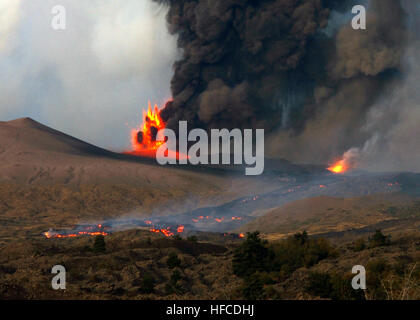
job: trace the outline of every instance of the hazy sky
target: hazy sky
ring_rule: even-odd
[[[100,146],[119,151],[129,147],[129,127],[136,127],[140,121],[141,112],[149,100],[162,105],[170,96],[169,86],[172,75],[172,65],[177,56],[176,39],[167,32],[165,18],[165,9],[145,0],[88,0],[0,0],[0,120],[9,120],[21,117],[29,117],[59,130]],[[53,16],[51,9],[58,4],[65,6],[67,17],[67,30],[53,30],[51,23]]]

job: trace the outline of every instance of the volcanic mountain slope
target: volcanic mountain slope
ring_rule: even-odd
[[[16,232],[32,234],[51,227],[66,226],[90,219],[95,220],[119,216],[128,213],[143,216],[154,214],[170,214],[196,208],[205,205],[221,203],[270,187],[255,180],[250,184],[242,181],[247,178],[240,174],[233,178],[218,170],[206,168],[193,168],[161,166],[152,159],[144,159],[133,156],[115,153],[99,148],[43,125],[29,118],[0,123],[0,238],[12,239]]]
[[[157,165],[155,160],[114,153],[97,147],[45,126],[29,118],[23,118],[7,122],[0,122],[0,182],[15,182],[20,184],[53,185],[59,184],[72,185],[80,185],[106,183],[111,184],[128,184],[136,186],[149,186],[155,188],[169,188],[174,187],[178,190],[187,190],[193,193],[200,190],[215,191],[231,187],[232,182],[221,173],[216,170],[186,170],[182,167],[171,168]]]
[[[181,188],[186,183],[198,179],[197,175],[185,173],[170,173],[174,171],[133,160],[134,158],[114,153],[89,144],[43,125],[29,118],[23,118],[8,122],[0,122],[0,180],[31,184],[80,184],[106,182],[117,183],[129,183],[135,185],[147,185],[153,183],[154,186],[165,186],[169,184],[175,184]],[[206,179],[203,175],[200,179]],[[211,184],[209,180],[206,185]]]
[[[267,211],[267,213],[239,228],[239,232],[253,231],[257,230],[266,234],[268,238],[273,239],[281,238],[299,231],[305,230],[310,234],[340,233],[350,230],[371,231],[369,227],[391,227],[391,225],[404,224],[400,229],[409,228],[420,229],[420,203],[417,197],[398,192],[396,193],[379,194],[354,198],[340,198],[325,196],[301,199]],[[406,221],[410,221],[407,227]]]

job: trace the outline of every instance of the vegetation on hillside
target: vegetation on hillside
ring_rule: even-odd
[[[233,242],[224,240],[223,235],[218,243],[210,243],[199,235],[192,239],[179,239],[163,238],[147,231],[133,230],[96,238],[88,237],[61,239],[49,239],[37,238],[18,240],[0,248],[0,299],[248,299],[420,299],[420,233],[392,235],[392,241],[385,240],[376,245],[377,239],[389,239],[389,234],[383,231],[373,233],[367,238],[359,238],[338,243],[328,239],[312,237],[303,231],[281,241],[271,242],[264,240],[258,232],[248,234],[245,240],[238,239]],[[64,291],[51,290],[51,267],[57,264],[65,265],[68,276],[68,288]],[[351,289],[352,267],[359,264],[366,267],[367,291]],[[366,245],[361,251],[355,250],[357,239],[362,239]]]

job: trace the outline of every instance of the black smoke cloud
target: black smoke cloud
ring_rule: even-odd
[[[171,128],[177,128],[178,120],[187,120],[190,127],[215,128],[264,128],[269,135],[267,152],[273,156],[301,162],[325,162],[355,146],[361,146],[374,134],[365,128],[369,112],[381,95],[397,84],[401,76],[400,68],[407,42],[406,15],[399,0],[369,0],[367,30],[352,30],[349,21],[344,21],[338,31],[331,35],[324,32],[334,12],[351,12],[351,8],[361,1],[293,0],[183,0],[153,0],[170,6],[167,18],[169,31],[178,37],[178,45],[183,51],[182,59],[175,63],[171,86],[173,100],[167,104],[161,114]]]

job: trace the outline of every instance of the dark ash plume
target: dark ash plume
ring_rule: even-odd
[[[192,126],[208,128],[217,127],[259,127],[272,128],[282,121],[282,104],[288,105],[285,98],[283,104],[280,100],[289,91],[299,91],[293,86],[289,90],[288,85],[290,81],[297,82],[292,74],[299,66],[306,53],[308,42],[316,33],[319,28],[325,27],[328,20],[329,11],[320,0],[297,1],[293,0],[261,1],[226,0],[202,0],[198,1],[162,1],[171,5],[167,17],[170,32],[179,36],[178,46],[183,49],[183,58],[175,64],[175,72],[171,85],[174,100],[167,105],[162,115],[173,127],[180,120],[187,120]],[[290,92],[296,95],[300,92]]]
[[[170,6],[167,18],[169,31],[178,37],[178,45],[183,51],[182,59],[175,63],[171,85],[173,100],[167,104],[161,114],[171,128],[177,128],[178,120],[188,120],[189,127],[216,128],[264,128],[271,138],[267,145],[273,155],[299,161],[324,162],[354,146],[361,146],[372,134],[363,130],[368,112],[379,96],[388,88],[396,83],[406,42],[405,13],[399,0],[369,0],[368,19],[368,31],[352,30],[349,21],[344,21],[340,29],[331,36],[322,31],[327,26],[332,12],[350,12],[356,1],[304,0],[153,0]]]

